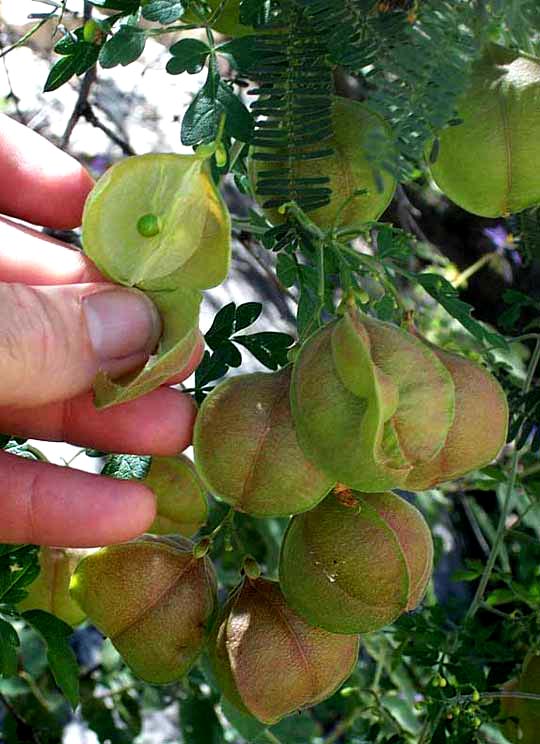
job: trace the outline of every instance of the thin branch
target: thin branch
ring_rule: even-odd
[[[88,98],[91,88],[96,79],[96,69],[93,67],[86,72],[83,78],[79,92],[78,98],[71,115],[61,140],[61,148],[66,149],[69,143],[72,134],[80,118],[85,116],[85,110],[89,107]]]

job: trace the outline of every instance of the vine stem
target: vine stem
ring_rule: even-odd
[[[474,597],[465,616],[465,625],[473,618],[481,605],[482,601],[503,541],[506,529],[506,522],[508,515],[512,496],[514,491],[520,455],[520,451],[516,447],[513,454],[511,468],[494,542]],[[537,340],[531,359],[523,389],[524,394],[529,391],[540,359],[540,340]],[[515,439],[519,439],[519,432]]]
[[[271,732],[267,730],[264,733],[266,740],[272,744],[282,744],[280,739]]]
[[[452,286],[456,289],[462,285],[475,274],[485,266],[491,262],[496,254],[488,253],[482,256],[470,266],[459,274],[452,283]]]

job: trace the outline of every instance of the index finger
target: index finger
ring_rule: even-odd
[[[80,225],[85,198],[94,185],[91,176],[75,159],[63,152],[38,134],[5,115],[0,115],[0,212],[36,224],[59,229],[68,229]]]
[[[140,482],[117,480],[55,465],[32,461],[0,451],[0,475],[3,487],[0,496],[0,510],[2,517],[0,528],[0,542],[25,543],[63,547],[93,547],[124,541],[137,536],[149,527],[155,516],[155,498],[152,492]]]

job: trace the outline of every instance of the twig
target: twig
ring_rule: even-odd
[[[89,107],[88,98],[91,88],[96,79],[96,72],[94,66],[86,72],[83,78],[79,92],[78,98],[71,115],[61,140],[61,145],[62,149],[66,149],[74,129],[81,117],[85,117],[86,109]]]
[[[51,15],[47,17],[42,19],[36,24],[18,40],[10,46],[4,49],[0,53],[0,58],[5,57],[9,53],[20,46],[24,45],[28,39],[32,37],[36,32],[52,18],[55,16],[51,12]]]
[[[137,154],[130,144],[119,136],[97,118],[90,104],[87,104],[83,116],[90,124],[104,132],[115,144],[119,146],[123,153],[129,156]]]
[[[471,507],[469,497],[462,496],[460,499],[466,516],[478,542],[486,557],[489,555],[490,547],[484,535],[473,511]]]

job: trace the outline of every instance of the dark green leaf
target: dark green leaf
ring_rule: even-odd
[[[37,558],[37,547],[30,545],[23,545],[19,546],[11,545],[9,546],[0,546],[0,604],[10,604],[14,605],[21,601],[26,595],[25,588],[39,575],[39,566]]]
[[[221,80],[215,62],[209,66],[208,76],[204,86],[194,98],[182,120],[181,140],[184,145],[193,145],[214,141],[217,137],[222,116],[226,114],[225,132],[230,136],[244,142],[250,142],[254,125],[253,117],[230,88]]]
[[[196,388],[200,388],[204,387],[209,383],[224,376],[227,371],[227,365],[220,353],[216,352],[211,355],[206,350],[201,363],[197,369],[195,375],[195,384]]]
[[[77,36],[72,33],[67,33],[58,41],[54,47],[55,54],[64,55],[70,55],[75,53],[78,44],[81,42],[82,38],[82,27],[76,30],[80,32]]]
[[[18,635],[14,628],[8,623],[0,619],[0,677],[9,677],[17,675],[18,663],[18,650],[20,643]]]
[[[257,38],[253,36],[245,36],[223,43],[216,48],[219,53],[230,55],[236,64],[240,69],[252,69],[257,60],[259,50]]]
[[[87,699],[83,699],[81,710],[85,721],[90,729],[96,733],[100,742],[111,742],[111,744],[133,744],[133,737],[130,732],[125,730],[123,722],[119,721],[115,715],[113,710],[107,706],[104,700],[92,697]]]
[[[230,367],[236,368],[241,366],[242,362],[242,357],[240,352],[234,344],[228,341],[221,345],[218,350],[220,356],[226,364]]]
[[[132,480],[141,480],[145,478],[149,470],[151,462],[151,457],[147,456],[131,455],[109,455],[103,468],[100,474],[119,479]]]
[[[253,134],[254,124],[254,120],[251,113],[235,94],[231,87],[222,81],[220,81],[217,96],[221,108],[227,115],[225,126],[225,132],[230,136],[242,142],[250,143]]]
[[[74,709],[79,701],[79,670],[75,656],[68,642],[74,630],[68,624],[48,613],[40,610],[29,610],[21,616],[38,632],[45,642],[47,647],[47,658],[54,678],[57,684],[71,704]]]
[[[208,45],[197,39],[190,38],[183,39],[172,46],[170,51],[173,56],[167,63],[166,69],[169,74],[180,74],[187,71],[192,74],[200,71],[204,65],[207,57],[211,51]]]
[[[99,53],[99,61],[102,67],[107,68],[112,68],[118,65],[126,66],[134,61],[141,55],[144,50],[146,39],[146,35],[143,29],[125,24],[104,44]]]
[[[76,73],[77,63],[74,55],[69,55],[71,56],[64,57],[56,62],[51,69],[44,86],[44,92],[50,92],[59,88],[72,77]]]
[[[142,15],[147,20],[157,22],[163,25],[173,23],[182,17],[185,11],[185,3],[181,0],[150,0],[142,7]]]
[[[236,314],[234,324],[234,333],[238,332],[246,328],[255,322],[259,317],[262,311],[262,304],[257,302],[248,302],[238,306],[236,310]]]
[[[212,325],[205,335],[205,340],[209,347],[214,350],[222,343],[230,338],[234,331],[235,325],[236,308],[235,303],[229,303],[220,309],[214,318]]]
[[[272,370],[276,370],[280,367],[285,366],[288,362],[287,354],[289,349],[294,343],[294,339],[287,334],[275,332],[261,332],[261,333],[239,336],[235,336],[233,340],[247,349],[265,366]]]
[[[60,87],[74,75],[81,75],[96,64],[99,53],[99,46],[84,41],[82,37],[82,28],[76,30],[77,39],[67,35],[57,44],[56,49],[58,53],[66,55],[55,63],[50,71],[44,87],[44,92],[50,92]]]

